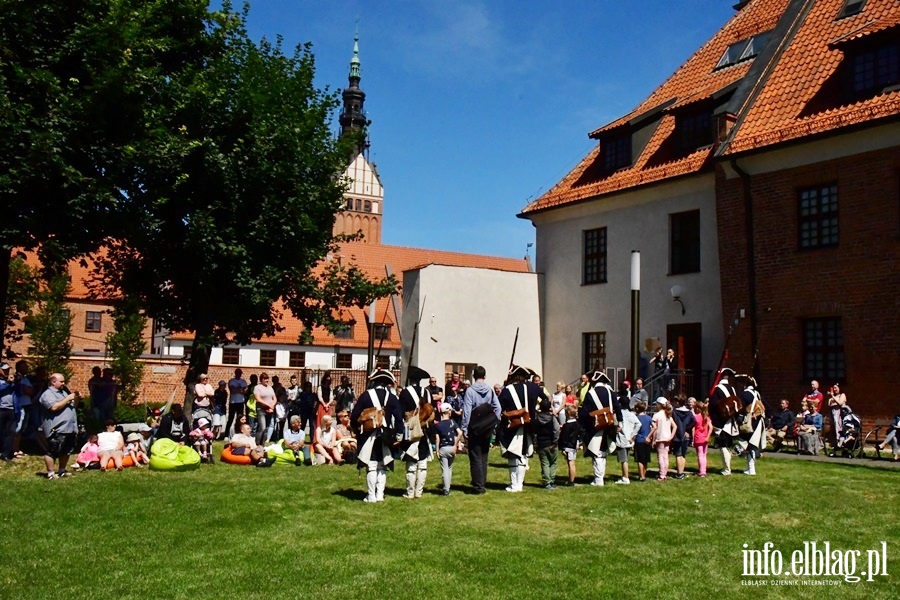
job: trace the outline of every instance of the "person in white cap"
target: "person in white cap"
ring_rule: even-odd
[[[351,414],[351,427],[358,435],[357,468],[366,470],[367,494],[363,501],[370,503],[383,502],[386,482],[386,472],[388,468],[393,469],[392,446],[398,445],[402,439],[402,428],[398,433],[397,429],[402,426],[402,413],[399,400],[390,388],[396,383],[392,372],[382,369],[377,369],[368,377],[372,387],[359,396]]]
[[[149,463],[149,459],[142,445],[142,434],[135,432],[131,432],[126,439],[125,456],[130,458],[135,466],[140,467]]]
[[[670,443],[676,432],[676,425],[672,416],[672,408],[667,398],[661,397],[656,399],[657,412],[653,415],[650,433],[646,439],[656,448],[659,468],[657,481],[666,481],[668,472]]]
[[[617,395],[611,387],[609,378],[603,371],[595,370],[590,377],[593,386],[586,395],[580,410],[582,426],[585,433],[584,454],[592,459],[593,467],[593,479],[590,485],[603,487],[608,453],[615,450],[615,438],[623,419]]]

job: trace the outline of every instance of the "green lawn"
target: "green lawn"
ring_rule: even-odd
[[[118,473],[88,472],[66,480],[46,481],[36,476],[42,463],[33,457],[13,465],[0,465],[0,598],[122,598],[128,596],[168,598],[543,598],[694,598],[724,593],[731,597],[800,597],[895,598],[899,531],[896,516],[897,471],[790,460],[760,460],[757,478],[740,475],[616,486],[545,489],[538,488],[539,464],[534,457],[524,494],[504,493],[506,469],[494,450],[486,496],[467,495],[468,471],[466,456],[458,459],[453,476],[459,487],[448,499],[435,493],[441,467],[431,462],[426,497],[411,502],[400,497],[406,482],[400,469],[388,476],[388,499],[378,506],[362,503],[364,480],[352,467],[253,468],[218,464],[188,473],[165,473],[131,469]],[[761,549],[770,540],[790,564],[790,553],[807,541],[830,542],[833,548],[864,550],[857,571],[865,569],[865,551],[888,543],[888,577],[830,587],[782,587],[767,577],[765,589],[742,584],[742,545]],[[587,476],[589,462],[579,459],[580,475]]]

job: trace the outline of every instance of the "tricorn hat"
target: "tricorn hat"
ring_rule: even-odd
[[[368,380],[374,384],[381,384],[394,385],[396,382],[394,375],[388,370],[381,368],[377,368],[369,375]]]
[[[407,377],[407,381],[419,381],[430,378],[430,374],[424,370],[416,366],[410,366],[408,370]]]
[[[591,382],[596,383],[600,382],[608,384],[612,382],[603,370],[594,370],[590,375]]]
[[[509,378],[517,377],[521,377],[527,379],[531,377],[534,373],[532,370],[526,367],[514,364],[510,368],[508,374]]]
[[[722,377],[734,377],[735,375],[735,371],[730,368],[726,367],[722,369],[721,368],[720,375]]]

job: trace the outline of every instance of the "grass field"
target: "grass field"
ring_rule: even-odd
[[[622,486],[559,488],[550,492],[539,487],[539,463],[533,458],[524,494],[507,494],[504,461],[493,451],[486,496],[467,495],[468,461],[461,455],[454,469],[455,492],[448,498],[437,494],[440,466],[431,462],[426,497],[412,501],[401,498],[406,483],[401,469],[388,475],[388,498],[380,505],[362,503],[364,480],[352,467],[253,468],[219,464],[184,474],[128,469],[121,473],[89,472],[53,482],[36,477],[42,463],[34,457],[0,468],[0,598],[360,598],[694,598],[721,594],[741,598],[896,598],[898,542],[897,471],[787,460],[760,460],[757,477],[734,475]],[[775,585],[805,578],[743,577],[742,544],[758,550],[768,541],[781,551],[789,568],[791,552],[802,548],[804,541],[830,542],[833,549],[864,551],[856,570],[865,570],[866,551],[887,542],[888,577],[848,584],[839,577],[807,577],[840,585],[823,587]],[[589,462],[579,459],[580,475],[589,473]],[[742,585],[747,579],[766,583],[765,588]]]

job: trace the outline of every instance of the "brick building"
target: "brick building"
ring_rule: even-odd
[[[729,367],[758,375],[765,396],[798,401],[814,377],[824,385],[840,381],[853,408],[867,420],[900,412],[900,402],[891,392],[890,372],[900,353],[900,118],[900,4],[894,0],[750,0],[737,3],[735,16],[632,112],[589,134],[599,143],[580,164],[547,193],[524,208],[520,216],[532,220],[537,228],[537,271],[542,274],[542,330],[548,355],[558,347],[571,368],[588,353],[590,331],[602,331],[607,355],[624,356],[627,348],[627,251],[640,250],[668,266],[643,273],[642,292],[649,288],[654,296],[642,308],[641,339],[665,332],[665,344],[702,357],[686,368],[714,368],[729,326],[738,319],[729,343]],[[688,314],[668,312],[659,299],[668,289],[699,293],[693,298],[683,295]],[[576,339],[554,340],[560,330],[584,328],[580,357],[562,348],[578,346]]]

